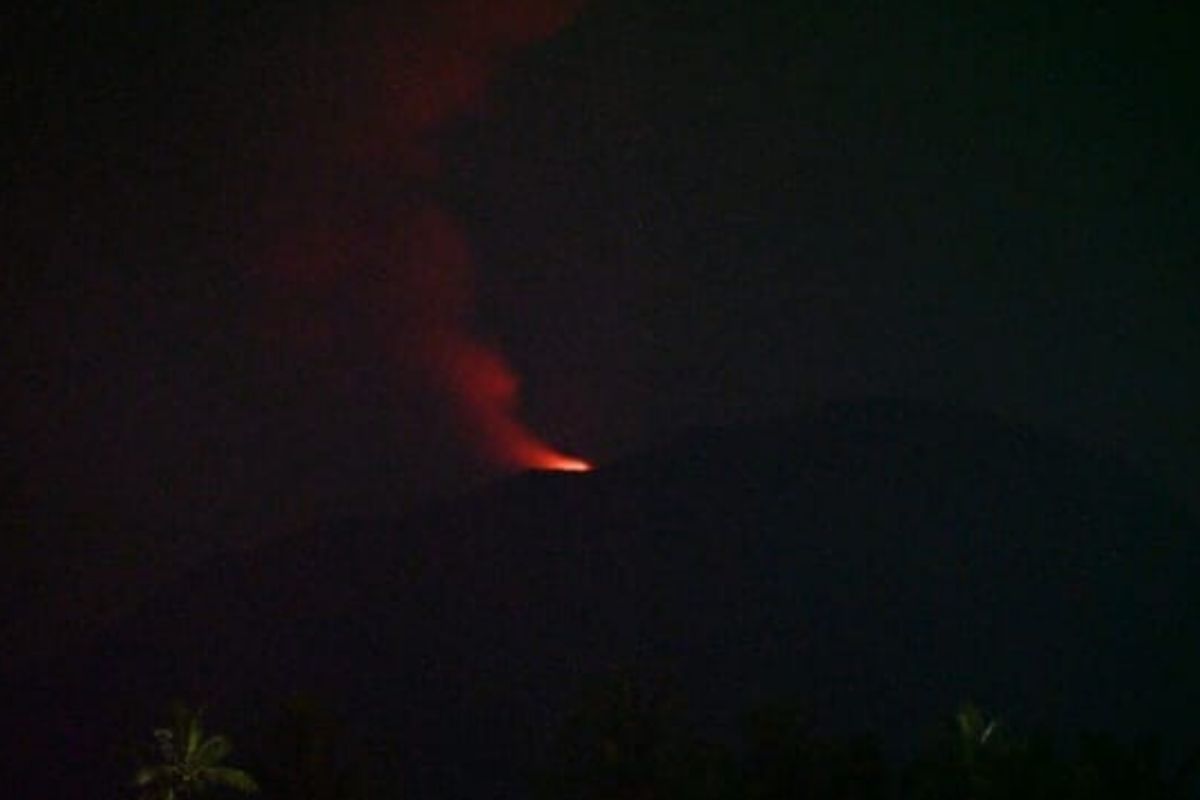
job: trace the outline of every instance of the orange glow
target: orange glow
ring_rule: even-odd
[[[518,469],[569,472],[587,472],[593,469],[592,464],[583,459],[562,453],[537,438],[522,425],[509,415],[490,426],[489,434],[491,454],[494,461]]]
[[[556,454],[548,454],[544,461],[540,464],[535,466],[540,469],[571,472],[587,472],[593,469],[592,465],[587,461],[573,457]]]
[[[311,202],[298,195],[296,234],[285,238],[273,259],[282,287],[272,316],[340,367],[340,347],[383,341],[400,392],[429,392],[447,401],[461,437],[484,463],[505,470],[589,471],[592,464],[551,447],[519,417],[520,376],[497,348],[481,340],[469,329],[474,307],[473,257],[463,232],[430,190],[441,171],[437,136],[449,122],[481,110],[493,70],[512,50],[550,36],[570,22],[581,5],[580,0],[442,0],[417,4],[428,12],[413,17],[368,11],[351,19],[353,51],[345,55],[353,73],[335,84],[350,86],[362,105],[319,136],[337,151],[321,152]],[[339,224],[342,194],[324,200],[326,170],[350,167],[351,202],[351,220]]]
[[[446,382],[446,388],[458,407],[471,435],[485,456],[494,463],[508,468],[576,472],[591,471],[592,465],[585,460],[562,453],[545,442],[520,421],[516,413],[519,399],[519,378],[498,352],[458,332],[443,338],[437,351],[437,371]]]

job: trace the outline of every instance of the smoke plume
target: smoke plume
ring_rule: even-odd
[[[272,286],[271,312],[277,325],[313,352],[334,360],[347,350],[366,346],[385,360],[401,391],[433,392],[443,399],[476,452],[491,463],[510,468],[587,469],[587,463],[559,454],[518,421],[519,379],[502,354],[470,331],[475,300],[472,251],[449,209],[436,199],[437,180],[444,170],[436,142],[449,121],[483,110],[488,84],[514,50],[553,35],[572,19],[575,3],[557,1],[437,0],[399,11],[374,8],[349,15],[330,34],[316,34],[304,59],[311,78],[293,114],[300,120],[273,207],[286,210],[272,221],[279,230],[267,260]]]

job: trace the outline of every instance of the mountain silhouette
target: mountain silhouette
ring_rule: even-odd
[[[363,738],[387,739],[408,797],[521,797],[526,774],[579,690],[612,668],[673,676],[705,724],[722,726],[757,702],[784,695],[804,697],[815,725],[833,731],[873,730],[900,747],[910,747],[937,717],[970,698],[1025,727],[1113,729],[1195,739],[1182,709],[1200,708],[1199,536],[1187,512],[1121,461],[985,414],[890,399],[835,403],[812,415],[753,425],[696,430],[666,445],[583,474],[526,473],[426,507],[402,520],[343,519],[207,563],[124,617],[88,644],[11,682],[2,699],[9,712],[1,780],[8,786],[36,786],[40,797],[116,796],[128,774],[120,747],[147,734],[170,699],[206,705],[234,736],[292,695],[313,696],[339,712]]]

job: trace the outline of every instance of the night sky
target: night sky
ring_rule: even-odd
[[[664,442],[685,428],[803,412],[833,398],[879,395],[921,398],[992,411],[1127,459],[1192,508],[1200,511],[1199,294],[1196,278],[1200,130],[1193,120],[1199,63],[1182,10],[1054,4],[881,8],[873,4],[654,2],[235,3],[55,2],[3,11],[3,269],[5,536],[4,631],[26,642],[48,621],[70,630],[110,611],[211,549],[261,540],[329,516],[399,514],[420,500],[535,463],[542,443],[601,463]]]

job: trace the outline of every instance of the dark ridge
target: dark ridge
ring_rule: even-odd
[[[391,743],[410,797],[520,797],[525,774],[576,691],[612,666],[673,675],[705,719],[725,722],[758,700],[787,694],[807,698],[815,724],[832,731],[879,730],[909,747],[932,718],[971,697],[1030,727],[1151,731],[1188,741],[1195,735],[1178,709],[1197,706],[1199,541],[1195,524],[1136,473],[1114,460],[990,416],[908,403],[875,401],[831,406],[812,416],[733,428],[697,430],[659,449],[581,474],[526,473],[430,506],[403,520],[342,519],[254,549],[214,559],[150,600],[83,649],[9,686],[0,699],[11,715],[0,778],[7,785],[48,785],[43,797],[81,796],[85,787],[118,786],[127,773],[118,747],[147,731],[173,697],[208,706],[229,730],[253,730],[256,719],[292,695],[315,697],[345,716],[357,735]],[[74,772],[55,769],[64,746],[80,758]]]

